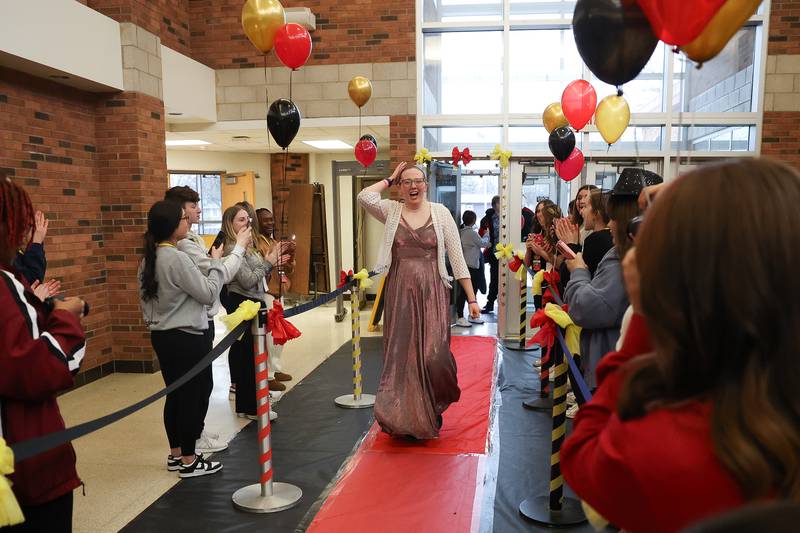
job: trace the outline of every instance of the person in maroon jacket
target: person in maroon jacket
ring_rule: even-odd
[[[11,266],[18,249],[28,243],[34,224],[34,213],[29,197],[23,189],[0,175],[0,434],[10,445],[64,429],[64,424],[56,400],[56,394],[73,386],[73,373],[77,371],[84,355],[85,341],[80,319],[85,303],[80,298],[67,298],[46,303],[39,297],[45,296],[32,291],[26,279]],[[3,532],[32,531],[71,531],[72,513],[72,491],[81,484],[75,468],[76,458],[72,445],[65,444],[15,464],[15,472],[10,476],[15,494],[22,508],[25,523],[4,529]]]
[[[800,326],[800,278],[797,274],[800,244],[800,173],[792,167],[767,160],[754,159],[703,166],[661,190],[637,235],[635,252],[624,259],[625,278],[634,312],[620,351],[605,356],[597,369],[598,393],[577,412],[573,432],[560,451],[564,479],[586,503],[615,525],[631,532],[678,532],[692,524],[751,503],[772,499],[800,502],[800,368],[797,362],[797,336]]]

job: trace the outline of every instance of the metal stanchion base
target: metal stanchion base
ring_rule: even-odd
[[[269,513],[282,511],[293,507],[298,503],[302,496],[302,490],[298,487],[291,484],[279,482],[272,482],[273,494],[270,496],[261,496],[261,484],[253,484],[242,488],[236,491],[232,497],[233,503],[236,508],[243,511],[255,513]]]
[[[539,524],[555,528],[576,526],[587,521],[579,501],[571,498],[564,498],[561,510],[551,510],[549,506],[549,496],[542,496],[540,497],[531,497],[521,503],[519,507],[519,512],[525,517]]]
[[[339,407],[356,409],[372,407],[375,403],[375,395],[369,394],[362,394],[360,398],[357,401],[352,393],[350,394],[344,395],[337,397],[334,401]]]
[[[503,349],[504,348],[515,351],[533,352],[539,350],[538,345],[530,346],[521,345],[518,339],[504,339],[502,342]]]
[[[523,407],[534,410],[547,411],[551,411],[553,406],[553,401],[551,397],[544,398],[539,397],[529,400],[523,401]]]

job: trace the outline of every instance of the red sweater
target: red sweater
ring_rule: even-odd
[[[634,315],[621,350],[606,355],[597,368],[598,389],[592,401],[582,407],[576,417],[572,434],[565,442],[561,452],[561,466],[566,481],[582,499],[613,524],[628,531],[653,533],[678,531],[700,520],[742,505],[743,497],[737,483],[717,459],[713,445],[710,426],[711,404],[695,401],[675,407],[657,409],[638,419],[621,422],[616,407],[624,376],[623,365],[637,355],[651,351],[648,333],[643,318]]]
[[[72,372],[77,370],[85,351],[84,335],[78,317],[64,310],[47,311],[44,305],[30,290],[26,280],[7,267],[0,267],[0,432],[9,445],[64,429],[64,424],[56,400],[56,393],[73,386]],[[14,493],[22,505],[37,505],[48,502],[71,491],[80,484],[75,467],[75,454],[70,444],[65,444],[14,465],[16,471],[10,476]]]

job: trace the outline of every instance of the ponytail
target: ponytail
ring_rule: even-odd
[[[144,235],[144,265],[140,279],[143,300],[148,301],[157,298],[158,283],[155,277],[156,257],[156,239],[149,230]]]

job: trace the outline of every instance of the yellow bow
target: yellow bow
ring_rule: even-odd
[[[429,152],[427,148],[423,148],[417,152],[414,158],[418,165],[422,165],[426,162],[432,161],[432,157]]]
[[[244,321],[253,319],[257,314],[260,308],[260,303],[245,299],[233,313],[221,318],[221,320],[229,332],[233,330]]]
[[[544,275],[545,271],[544,270],[540,270],[533,276],[532,291],[535,296],[542,296],[542,287],[544,279]]]
[[[517,270],[514,274],[515,279],[522,282],[527,274],[527,269],[524,264],[524,261],[526,253],[525,249],[518,249],[514,252],[514,256],[523,263]]]
[[[369,272],[365,269],[363,269],[357,273],[353,275],[353,279],[359,280],[359,289],[365,289],[369,288],[373,285],[373,281],[369,277]]]
[[[499,166],[502,168],[508,168],[509,165],[509,161],[512,156],[512,152],[508,150],[502,150],[498,143],[490,155],[490,159],[495,160],[499,160]]]
[[[11,483],[6,477],[14,472],[14,462],[13,451],[6,444],[5,440],[0,437],[0,527],[14,525],[24,522],[24,517],[11,487]]]
[[[581,327],[576,325],[566,311],[559,306],[553,303],[548,303],[545,307],[545,314],[555,322],[563,329],[565,329],[565,341],[570,352],[573,356],[580,355],[580,339]]]
[[[499,260],[509,261],[513,259],[513,244],[508,244],[504,245],[501,243],[497,243],[496,248],[495,257]]]
[[[581,501],[582,506],[586,517],[590,524],[596,531],[600,531],[604,530],[609,523],[607,519],[602,516],[595,510],[585,502]]]

